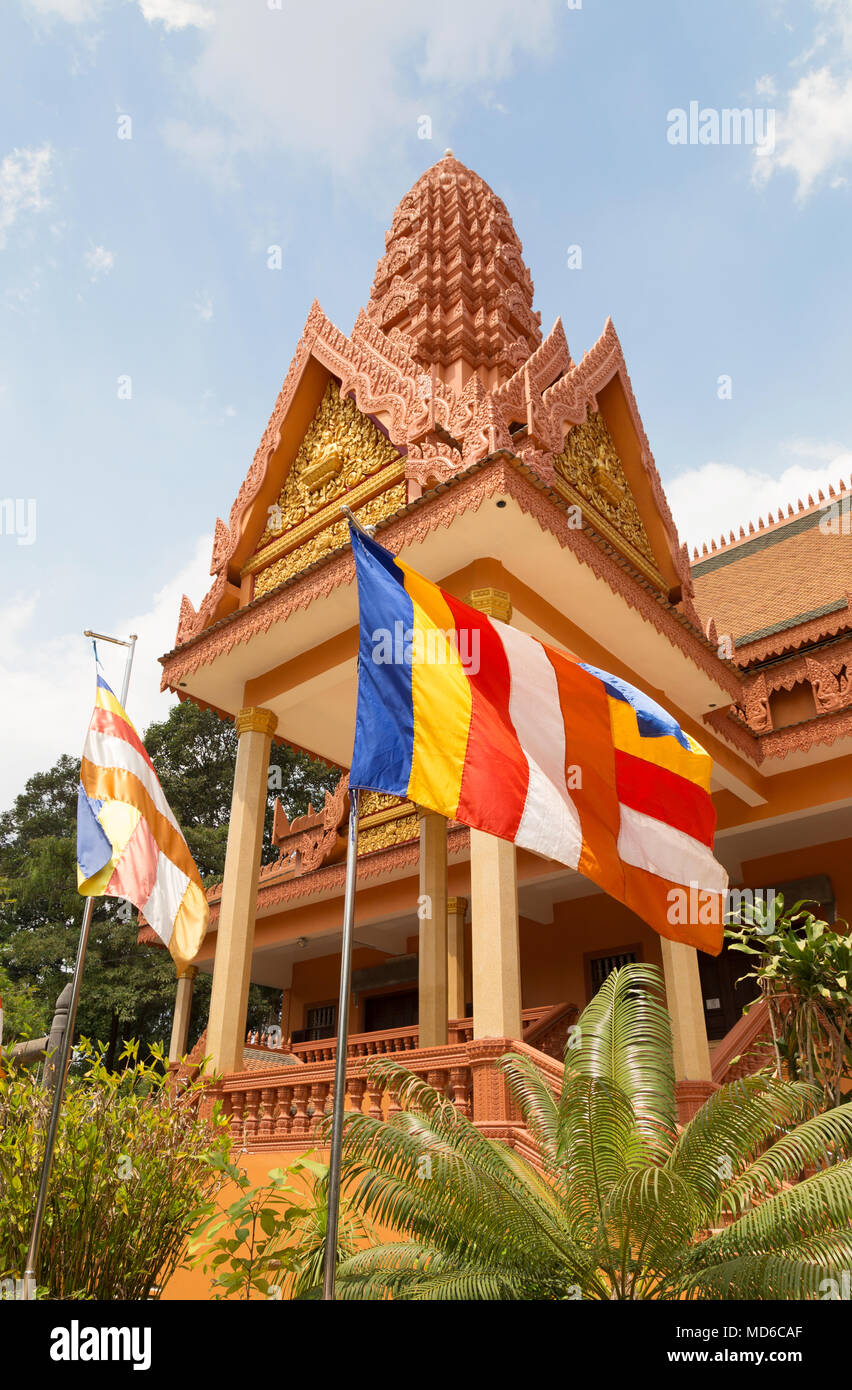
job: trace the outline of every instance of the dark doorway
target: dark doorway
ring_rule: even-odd
[[[751,980],[738,984],[738,980],[749,967],[749,957],[730,950],[727,940],[719,956],[713,957],[698,951],[700,978],[703,998],[707,1035],[711,1041],[721,1039],[741,1018],[744,1006],[751,1002],[759,992]]]
[[[418,1021],[418,990],[411,990],[402,992],[372,996],[364,1000],[364,1032],[375,1032],[416,1025]]]

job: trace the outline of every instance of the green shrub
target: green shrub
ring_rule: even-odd
[[[169,1086],[161,1048],[151,1047],[149,1061],[140,1061],[136,1043],[126,1044],[116,1071],[107,1071],[95,1049],[84,1043],[85,1074],[69,1077],[59,1125],[46,1210],[37,1283],[51,1298],[142,1299],[156,1297],[175,1269],[188,1238],[222,1184],[220,1163],[226,1159],[231,1145],[227,1122],[215,1109],[212,1118],[201,1121],[196,1110],[200,1087],[194,1083],[176,1094]],[[52,1096],[29,1073],[12,1071],[0,1080],[0,1281],[20,1278],[25,1264]]]
[[[189,1264],[199,1266],[211,1278],[211,1298],[242,1298],[297,1299],[316,1296],[322,1284],[328,1209],[328,1166],[307,1156],[296,1159],[287,1169],[270,1169],[267,1184],[252,1185],[244,1168],[222,1160],[221,1169],[232,1185],[225,1197],[237,1190],[239,1195],[201,1222],[188,1247]],[[344,1201],[340,1207],[337,1249],[337,1264],[353,1255],[361,1243],[374,1237],[373,1227]]]

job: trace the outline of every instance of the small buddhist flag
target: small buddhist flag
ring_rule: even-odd
[[[160,785],[152,763],[132,723],[106,681],[98,675],[95,707],[84,747],[78,793],[77,840],[78,891],[85,896],[110,896],[125,899],[138,909],[169,950],[178,966],[190,962],[196,955],[208,925],[208,905],[198,870]]]
[[[663,936],[717,954],[721,950],[727,873],[714,857],[715,810],[710,793],[711,758],[663,707],[630,684],[460,602],[351,526],[360,608],[359,678],[355,741],[349,785],[399,796],[577,870],[637,914]]]

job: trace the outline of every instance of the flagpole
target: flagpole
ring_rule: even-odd
[[[323,1271],[323,1301],[334,1301],[335,1288],[340,1201],[343,1126],[345,1100],[349,1010],[351,987],[351,967],[357,870],[357,847],[359,812],[359,788],[349,788],[350,805],[348,831],[342,942],[331,1139],[330,1146],[326,1232]],[[346,504],[340,510],[352,527],[371,537],[376,527],[363,527]]]
[[[83,971],[94,905],[94,896],[89,896],[85,904],[72,983],[66,1027],[59,1052],[58,1064],[55,1069],[55,1081],[50,1118],[46,1138],[40,1178],[40,1182],[23,1280],[23,1299],[34,1300],[36,1296],[36,1276],[49,1183],[72,1043]],[[87,631],[83,635],[123,646],[128,649],[122,687],[121,706],[125,707],[137,635],[133,634],[129,641]]]
[[[357,869],[357,847],[359,812],[359,792],[358,788],[350,790],[350,799],[341,962],[331,1140],[328,1179],[327,1221],[323,1273],[323,1301],[334,1301],[339,1215],[343,1125],[345,1098],[349,1008],[351,984],[351,963]]]

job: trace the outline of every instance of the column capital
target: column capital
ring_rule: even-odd
[[[510,594],[506,591],[491,587],[480,587],[472,590],[466,597],[465,602],[487,616],[506,622],[511,622],[513,609]]]
[[[415,802],[415,804],[418,819],[421,820],[431,816],[436,816],[446,822],[446,818],[439,812],[435,812]]]
[[[236,717],[235,724],[237,734],[240,738],[245,732],[258,732],[272,737],[276,731],[278,722],[277,717],[271,710],[261,707],[245,707],[240,709]]]
[[[194,980],[198,973],[198,967],[191,964],[186,964],[176,969],[176,974],[178,979],[186,978],[190,980]]]
[[[457,896],[448,898],[447,908],[450,915],[459,915],[463,918],[466,913],[468,902],[467,897],[459,897]]]

